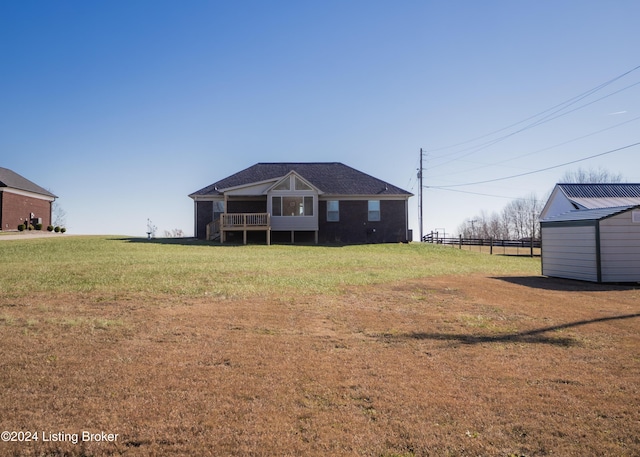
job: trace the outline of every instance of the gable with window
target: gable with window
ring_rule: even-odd
[[[318,230],[318,224],[317,212],[318,202],[318,191],[309,183],[293,171],[274,185],[267,193],[268,203],[268,210],[271,214],[272,229],[276,230]]]

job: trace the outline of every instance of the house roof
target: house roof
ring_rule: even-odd
[[[0,167],[0,187],[4,187],[16,189],[30,192],[54,198],[57,198],[57,196],[29,180],[9,169]]]
[[[409,192],[386,182],[338,162],[313,162],[309,163],[258,163],[246,169],[225,178],[193,193],[189,197],[221,195],[225,189],[278,179],[294,171],[323,193],[333,195],[388,195],[409,196],[414,195]]]
[[[624,206],[605,208],[599,208],[580,210],[575,210],[560,214],[548,217],[540,221],[541,223],[558,222],[592,221],[601,220],[634,209],[640,209],[640,205],[626,205]]]
[[[561,183],[556,185],[565,195],[568,198],[577,205],[585,209],[615,207],[620,206],[640,204],[640,184],[634,183],[617,183],[595,184],[567,184]]]

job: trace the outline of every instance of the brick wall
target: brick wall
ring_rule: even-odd
[[[44,228],[51,224],[51,202],[35,198],[8,192],[0,192],[0,199],[2,200],[0,206],[0,222],[2,230],[17,230],[19,224],[30,223],[29,218],[32,212],[35,218],[42,218]]]
[[[205,239],[206,235],[206,225],[210,223],[213,219],[213,202],[209,201],[196,201],[196,218],[195,237],[199,239]]]
[[[368,221],[368,200],[340,200],[340,220],[336,222],[326,222],[326,201],[320,199],[318,203],[319,243],[339,243],[350,244],[402,242],[406,241],[406,225],[405,200],[381,200],[380,206],[381,216],[381,221]],[[205,226],[213,219],[212,202],[197,202],[196,237],[203,239],[205,235]],[[266,201],[262,200],[253,201],[228,201],[228,212],[233,213],[245,212],[250,213],[255,212],[259,213],[266,212]],[[302,235],[296,235],[296,240],[303,240]],[[286,232],[283,236],[289,237],[291,232]],[[279,240],[274,232],[274,242]]]
[[[357,201],[343,200],[339,202],[339,222],[330,222],[326,221],[327,202],[322,200],[319,203],[319,243],[377,243],[400,242],[406,241],[406,223],[405,200],[381,200],[380,207],[381,221],[368,221],[368,200]]]

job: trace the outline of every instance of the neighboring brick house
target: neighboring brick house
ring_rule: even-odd
[[[346,244],[369,243],[405,242],[409,240],[408,217],[408,203],[411,193],[341,163],[259,163],[188,195],[194,200],[195,214],[195,237],[202,239],[218,239],[222,242],[230,240],[246,242],[248,238],[257,241],[305,242]]]
[[[40,222],[46,227],[51,224],[52,216],[52,203],[57,197],[50,192],[9,169],[0,167],[0,230],[9,231],[16,231],[21,224],[34,224]]]

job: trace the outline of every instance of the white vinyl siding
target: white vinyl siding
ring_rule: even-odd
[[[278,183],[268,192],[267,209],[271,214],[271,229],[275,231],[314,231],[318,230],[318,192],[297,176],[292,173],[284,178]]]
[[[629,211],[600,221],[601,265],[602,282],[635,282],[640,281],[640,224],[632,222],[632,212]]]
[[[570,201],[559,188],[556,187],[553,192],[548,202],[540,216],[542,220],[543,219],[552,216],[565,213],[576,209],[574,205]]]
[[[595,226],[566,226],[543,227],[542,234],[543,255],[542,260],[542,273],[547,276],[594,281],[598,281],[597,267]]]

